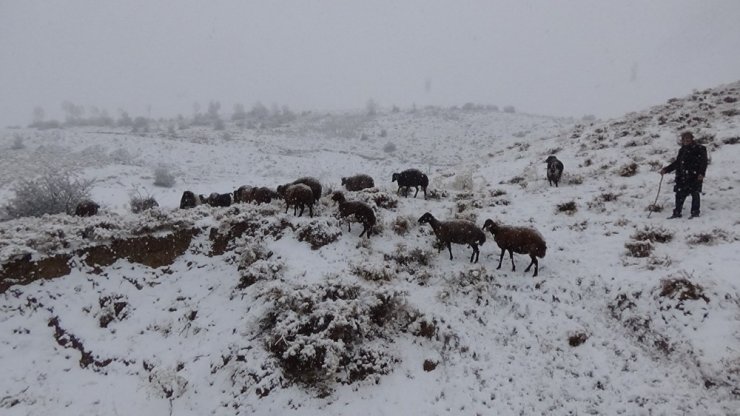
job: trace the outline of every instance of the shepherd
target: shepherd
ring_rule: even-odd
[[[672,214],[668,219],[681,218],[682,216],[683,204],[688,195],[692,195],[690,219],[700,216],[700,195],[708,163],[706,146],[694,142],[694,136],[691,132],[687,131],[681,134],[681,147],[675,160],[670,164],[662,168],[659,172],[662,175],[675,171],[676,175],[674,190],[675,194],[675,207]]]

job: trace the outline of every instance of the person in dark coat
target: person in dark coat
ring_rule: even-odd
[[[698,217],[700,214],[700,194],[702,190],[702,186],[708,162],[706,147],[694,142],[694,135],[690,132],[685,132],[681,134],[681,147],[674,162],[664,167],[659,171],[661,175],[675,171],[676,175],[674,190],[675,194],[675,207],[673,213],[668,219],[679,218],[682,216],[683,203],[690,194],[692,198],[691,205],[691,213],[690,218]]]

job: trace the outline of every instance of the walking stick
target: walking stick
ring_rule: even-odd
[[[648,218],[650,218],[650,216],[655,208],[656,208],[657,200],[658,200],[662,184],[663,178],[664,175],[662,173],[661,176],[658,189],[654,203],[649,207],[649,211]]]

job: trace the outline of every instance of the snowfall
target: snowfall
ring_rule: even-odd
[[[11,202],[17,182],[47,172],[69,172],[94,181],[91,197],[102,206],[99,215],[83,218],[60,214],[0,221],[0,329],[0,412],[4,415],[222,415],[459,415],[601,414],[610,415],[740,415],[740,82],[701,91],[682,91],[666,103],[609,120],[563,119],[480,106],[381,109],[377,112],[304,112],[287,122],[272,124],[226,122],[224,129],[187,125],[187,119],[152,121],[147,131],[132,132],[130,128],[5,129],[0,132],[0,200]],[[526,255],[514,254],[515,271],[507,254],[498,269],[500,250],[489,232],[478,263],[470,263],[471,247],[453,244],[451,254],[438,250],[431,227],[416,220],[427,211],[439,219],[468,219],[481,227],[486,219],[538,229],[548,244],[535,278]],[[275,187],[309,175],[322,182],[325,191],[312,216],[286,213],[284,202],[178,209],[183,191],[228,193],[242,185]],[[679,148],[677,137],[688,129],[707,147],[710,159],[702,195],[702,216],[688,220],[688,200],[681,219],[667,220],[673,205],[673,174],[661,178],[658,170],[672,161]],[[102,266],[91,265],[79,252],[144,235],[163,237],[184,231],[191,240],[167,265],[144,265],[136,255],[121,255]],[[376,187],[344,195],[371,204],[378,218],[377,235],[359,237],[362,225],[341,220],[329,193],[342,189],[340,178],[360,173],[372,175]],[[22,257],[36,261],[67,254],[69,272],[55,278],[33,279],[9,273],[9,264]],[[400,193],[390,175],[408,168],[419,168],[431,178],[427,196]],[[559,187],[548,184],[545,160],[553,154],[566,165]],[[134,214],[128,206],[132,195],[153,196],[160,207]],[[154,170],[165,167],[175,179],[173,187],[154,186]]]

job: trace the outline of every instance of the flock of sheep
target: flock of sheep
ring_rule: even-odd
[[[533,277],[538,275],[538,258],[543,258],[546,253],[546,242],[540,233],[533,228],[508,226],[499,224],[490,219],[486,220],[482,229],[472,222],[467,220],[439,221],[431,213],[427,212],[418,219],[419,224],[429,223],[440,244],[440,250],[446,246],[452,259],[451,243],[469,245],[474,250],[469,261],[478,263],[479,248],[486,240],[485,231],[490,232],[501,251],[497,269],[500,269],[504,254],[508,251],[512,264],[512,271],[516,271],[513,257],[513,253],[530,255],[531,261],[525,272],[535,265]],[[227,207],[234,203],[270,203],[274,199],[281,199],[285,201],[287,214],[290,207],[294,207],[294,215],[301,216],[307,206],[309,211],[309,215],[313,217],[313,206],[322,197],[322,185],[317,179],[310,177],[302,177],[290,183],[278,186],[276,191],[266,187],[242,186],[231,193],[213,193],[207,197],[186,190],[181,197],[180,208],[185,209],[204,204],[219,207]],[[348,220],[348,230],[351,231],[350,216],[363,225],[363,230],[360,235],[372,236],[376,220],[374,210],[367,204],[360,201],[347,201],[342,191],[335,191],[330,198],[338,204],[339,216]],[[426,200],[429,178],[418,169],[408,169],[398,173],[393,173],[391,182],[397,182],[399,194],[404,187],[407,193],[412,187],[416,190],[414,198],[422,188]],[[363,173],[350,177],[342,178],[341,183],[347,191],[353,192],[376,186],[373,178]],[[553,155],[546,159],[549,184],[557,187],[563,171],[563,164]],[[75,216],[89,216],[97,214],[99,207],[94,201],[84,201],[77,206]],[[150,198],[151,202],[144,209],[152,208],[158,204]]]
[[[452,259],[451,243],[462,244],[472,247],[471,262],[478,262],[479,248],[486,240],[485,231],[490,232],[501,251],[497,269],[500,269],[504,254],[508,251],[512,264],[512,271],[516,270],[513,257],[513,253],[530,255],[531,261],[525,272],[535,265],[533,277],[538,275],[538,258],[544,258],[546,251],[546,241],[536,229],[502,225],[490,219],[486,220],[482,229],[471,221],[465,220],[440,221],[428,212],[419,218],[418,223],[430,225],[440,244],[440,250],[446,246]],[[309,215],[313,217],[313,205],[318,202],[322,195],[322,185],[317,179],[310,177],[302,177],[290,183],[278,186],[275,191],[266,187],[243,186],[231,193],[222,194],[214,193],[207,197],[188,191],[183,192],[180,204],[181,209],[192,208],[201,204],[224,207],[236,203],[269,203],[274,199],[282,199],[286,203],[286,214],[291,206],[294,210],[294,215],[301,216],[307,206],[309,211]],[[348,230],[351,231],[350,216],[363,225],[363,230],[359,236],[371,236],[377,220],[372,207],[362,201],[348,201],[342,191],[335,191],[330,198],[337,204],[340,217],[348,220]],[[409,169],[392,175],[392,181],[398,184],[398,194],[404,189],[415,188],[415,198],[421,188],[426,199],[429,177],[417,169]],[[376,186],[373,178],[363,173],[350,177],[342,178],[341,183],[347,191],[353,192]],[[563,171],[563,164],[552,155],[546,161],[548,165],[547,175],[549,184],[557,186]]]

